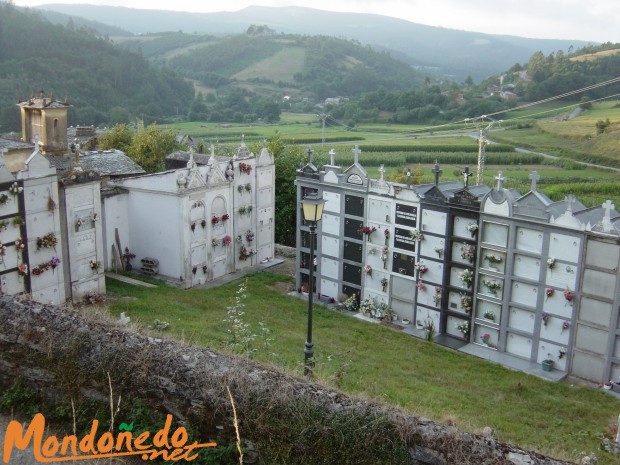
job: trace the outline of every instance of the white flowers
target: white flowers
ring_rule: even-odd
[[[417,229],[412,229],[414,230],[409,231],[409,235],[412,239],[416,241],[420,241],[424,239],[424,235]]]
[[[463,334],[467,334],[469,331],[469,322],[465,321],[461,321],[463,322],[457,323],[455,324],[455,328]]]
[[[17,182],[15,182],[10,186],[9,191],[10,193],[15,196],[18,195],[23,192],[23,187],[20,187]]]

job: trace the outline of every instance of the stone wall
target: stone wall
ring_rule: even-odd
[[[22,377],[29,380],[50,397],[59,401],[79,397],[106,401],[108,394],[108,373],[112,381],[114,396],[122,395],[122,399],[142,398],[148,405],[165,413],[173,413],[178,420],[187,422],[204,437],[217,439],[221,445],[231,441],[234,433],[232,410],[226,387],[230,388],[239,416],[241,437],[255,445],[254,458],[244,463],[338,463],[345,464],[402,463],[432,465],[447,464],[559,464],[563,463],[498,442],[490,435],[481,436],[460,432],[454,428],[411,416],[392,408],[350,397],[330,388],[288,376],[272,368],[202,347],[196,347],[175,341],[150,337],[111,321],[104,315],[94,315],[90,307],[80,312],[2,296],[0,300],[0,390],[9,387],[12,380]],[[359,441],[351,444],[344,433]],[[284,450],[288,457],[277,457]]]
[[[295,258],[296,256],[296,250],[294,247],[290,247],[278,244],[274,244],[275,255],[287,258]]]

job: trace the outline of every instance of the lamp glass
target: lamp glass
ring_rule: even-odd
[[[320,221],[322,217],[325,200],[315,195],[309,196],[302,199],[302,203],[304,218],[307,221],[316,222]]]

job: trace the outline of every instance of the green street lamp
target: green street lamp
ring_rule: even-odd
[[[325,200],[314,193],[304,197],[301,202],[302,204],[304,219],[309,225],[310,231],[310,252],[308,298],[308,310],[307,339],[305,343],[304,358],[304,375],[309,375],[313,372],[314,366],[314,355],[312,337],[312,313],[314,286],[314,246],[316,235],[316,229],[318,221],[320,221],[322,217]]]

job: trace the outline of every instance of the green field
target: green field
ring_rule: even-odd
[[[488,135],[491,141],[514,147],[519,147],[560,157],[561,161],[515,152],[495,153],[499,146],[492,144],[487,146],[487,164],[484,176],[485,184],[492,185],[499,169],[509,179],[504,185],[525,194],[529,189],[529,173],[534,169],[541,174],[540,189],[554,200],[560,200],[572,193],[588,206],[599,205],[608,199],[620,206],[620,172],[575,165],[571,160],[620,168],[620,130],[612,130],[620,125],[620,105],[616,102],[595,103],[592,108],[571,119],[565,117],[576,107],[562,102],[554,102],[534,107],[512,111],[500,116],[507,119]],[[388,178],[413,167],[420,167],[423,173],[420,182],[431,182],[430,169],[436,159],[443,167],[442,180],[459,179],[461,170],[467,165],[475,172],[478,145],[475,128],[470,124],[432,126],[367,123],[353,128],[330,125],[325,127],[325,145],[322,144],[322,130],[317,114],[283,113],[278,124],[251,124],[184,123],[168,126],[175,130],[210,143],[234,146],[244,133],[246,142],[253,144],[278,135],[288,144],[312,147],[318,164],[329,161],[329,149],[336,148],[336,163],[347,166],[353,162],[352,148],[357,144],[361,149],[360,161],[372,178],[377,178],[379,165],[384,164]],[[595,123],[609,118],[612,125],[611,130],[597,136]],[[516,124],[529,123],[518,129]]]
[[[610,166],[620,167],[620,131],[617,127],[620,120],[620,104],[616,101],[595,104],[591,109],[570,120],[562,120],[562,118],[546,118],[537,120],[532,128],[513,129],[495,132],[489,137],[493,140],[551,154],[567,157],[575,160],[600,164]],[[607,119],[616,126],[610,131],[597,135],[595,125],[597,121]]]
[[[316,374],[324,382],[334,385],[351,394],[365,396],[403,408],[412,414],[442,422],[450,421],[463,431],[478,432],[486,426],[493,427],[500,441],[508,442],[562,459],[577,461],[582,451],[597,454],[601,465],[616,463],[615,458],[598,450],[596,434],[605,432],[620,410],[620,401],[598,389],[574,386],[568,382],[552,383],[406,335],[386,326],[364,322],[316,304],[314,314],[314,338],[317,363]],[[227,341],[226,308],[237,287],[235,283],[205,290],[181,290],[160,284],[157,289],[146,289],[107,279],[107,286],[113,315],[124,312],[142,327],[152,326],[156,318],[170,323],[169,331],[158,334],[181,339],[189,343],[225,350]],[[262,271],[249,277],[244,319],[256,330],[260,321],[270,330],[271,346],[256,353],[257,360],[276,364],[279,368],[299,376],[302,372],[307,303],[303,300],[284,295],[283,290],[293,288],[292,278]],[[254,346],[261,346],[260,338]]]

